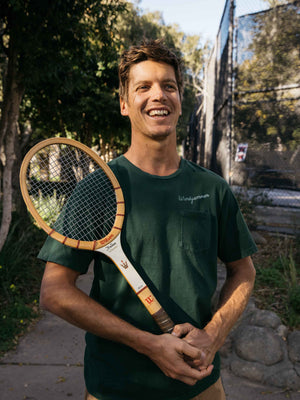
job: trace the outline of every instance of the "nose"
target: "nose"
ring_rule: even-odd
[[[166,94],[162,86],[158,84],[156,85],[154,85],[152,89],[152,99],[155,101],[164,101],[166,98]]]

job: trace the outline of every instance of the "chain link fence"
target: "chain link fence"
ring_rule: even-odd
[[[197,154],[193,157],[196,162],[222,175],[235,188],[249,188],[248,193],[263,193],[263,197],[272,205],[298,208],[300,204],[300,44],[299,36],[300,28],[300,0],[268,9],[268,2],[261,0],[226,0],[225,6],[216,40],[206,67],[204,85],[202,113],[198,120],[199,128],[193,132],[197,135]],[[190,129],[189,143],[192,143],[193,129]]]

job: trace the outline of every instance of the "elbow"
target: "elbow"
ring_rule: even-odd
[[[40,293],[39,302],[40,308],[44,311],[48,311],[56,315],[58,311],[61,306],[59,301],[60,297],[58,293],[45,285],[45,284],[42,283]]]
[[[236,282],[243,283],[247,283],[248,285],[253,287],[255,282],[256,272],[253,262],[250,256],[243,259],[242,259],[226,264],[227,268],[227,277],[236,281]]]
[[[248,258],[244,268],[240,271],[241,274],[239,275],[242,280],[250,286],[251,290],[253,290],[255,282],[256,274],[256,270],[253,263],[252,259],[250,257]]]
[[[53,296],[50,296],[46,289],[42,286],[40,291],[39,302],[40,308],[45,311],[52,311],[53,307]]]
[[[79,273],[69,269],[61,265],[49,262],[46,265],[46,266],[40,289],[40,297],[39,302],[41,309],[48,311],[54,314],[59,315],[65,311],[70,305],[70,299],[74,298],[75,283]]]
[[[254,285],[256,277],[256,270],[254,265],[252,261],[253,260],[251,260],[249,272],[251,283],[252,281],[253,288],[254,286]]]

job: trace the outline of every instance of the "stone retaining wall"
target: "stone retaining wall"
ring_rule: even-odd
[[[228,337],[220,351],[223,368],[229,368],[235,375],[265,384],[296,390],[300,389],[300,331],[289,332],[288,328],[281,324],[280,318],[273,312],[258,309],[255,305],[254,299],[251,299],[244,313]]]
[[[255,305],[255,299],[251,298],[243,314],[227,338],[226,342],[220,350],[222,364],[222,368],[227,368],[233,372],[237,376],[261,383],[275,386],[286,389],[300,390],[300,331],[296,331],[290,332],[288,328],[282,324],[280,319],[276,313],[270,311],[258,309]],[[216,304],[222,286],[223,286],[226,276],[226,270],[224,264],[218,264],[218,285],[214,302]]]

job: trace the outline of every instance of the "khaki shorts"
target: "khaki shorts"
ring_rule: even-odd
[[[221,378],[219,378],[216,383],[211,386],[203,392],[190,400],[226,400],[225,394],[222,383]],[[94,396],[90,395],[86,391],[85,400],[97,400]]]
[[[195,397],[190,400],[226,400],[226,398],[222,383],[221,378],[219,378],[216,383],[211,386],[207,389]]]

